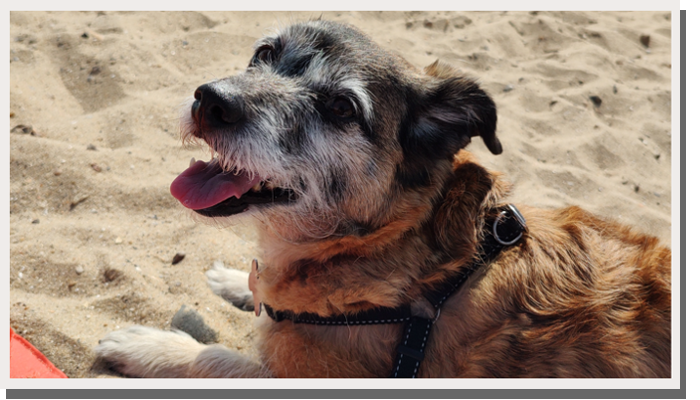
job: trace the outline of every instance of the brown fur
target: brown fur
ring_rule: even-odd
[[[528,224],[528,233],[521,243],[503,252],[495,261],[472,277],[445,305],[433,329],[418,376],[427,377],[670,377],[670,250],[660,245],[658,239],[636,233],[621,225],[599,219],[577,207],[549,211],[518,205]],[[434,207],[430,222],[419,228],[422,215],[418,212],[364,239],[334,239],[303,247],[305,259],[270,276],[262,275],[263,298],[271,306],[298,312],[315,312],[321,315],[354,312],[377,305],[396,306],[473,259],[480,229],[488,212],[501,203],[507,189],[497,176],[476,164],[465,151],[455,163],[455,172],[443,201]],[[351,377],[389,376],[401,330],[399,325],[338,327],[325,327],[286,323],[267,322],[261,342],[265,360],[276,376]],[[438,257],[435,247],[449,250],[449,262],[423,265],[414,261]]]

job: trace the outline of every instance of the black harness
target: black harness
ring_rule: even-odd
[[[348,316],[344,315],[321,317],[316,314],[304,313],[296,314],[289,311],[277,311],[264,304],[267,314],[275,321],[279,322],[289,320],[295,323],[322,325],[361,325],[399,323],[406,322],[402,340],[398,346],[395,366],[390,377],[397,378],[415,378],[421,362],[424,358],[424,351],[432,325],[439,318],[441,306],[474,272],[494,259],[502,249],[518,242],[527,229],[525,220],[515,206],[509,204],[501,208],[497,217],[492,221],[487,221],[484,238],[481,244],[478,260],[468,267],[462,268],[460,274],[440,284],[436,289],[423,295],[436,309],[436,318],[430,319],[411,315],[410,303],[395,308],[381,307]]]

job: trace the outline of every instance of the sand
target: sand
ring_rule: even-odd
[[[182,103],[203,82],[240,72],[247,65],[254,40],[271,29],[291,21],[317,17],[322,13],[152,12],[10,12],[10,324],[71,378],[116,376],[94,361],[93,347],[107,332],[135,324],[166,328],[182,304],[198,311],[226,346],[254,355],[253,316],[230,306],[209,291],[204,273],[216,261],[247,271],[257,253],[254,233],[243,226],[225,229],[195,223],[169,193],[169,185],[193,157],[208,159],[207,149],[183,149],[179,140],[178,119]],[[576,204],[608,218],[633,225],[670,243],[671,229],[671,12],[368,12],[324,12],[322,18],[352,23],[371,35],[382,46],[393,49],[417,66],[426,66],[438,58],[474,76],[496,101],[499,112],[499,134],[505,153],[493,157],[478,139],[469,147],[487,167],[504,172],[514,185],[513,201],[550,208]],[[186,255],[180,263],[171,264],[176,252]]]

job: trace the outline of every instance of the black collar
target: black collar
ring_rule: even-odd
[[[477,270],[491,262],[498,255],[502,249],[517,243],[527,230],[526,221],[514,205],[509,204],[498,209],[498,214],[495,219],[487,220],[478,258],[473,264],[463,267],[460,274],[442,283],[435,289],[423,295],[437,311],[436,318],[430,319],[411,315],[410,303],[396,308],[381,307],[348,316],[343,315],[328,317],[321,317],[316,314],[305,313],[297,314],[287,311],[276,311],[266,304],[265,309],[270,317],[277,322],[288,320],[297,323],[324,325],[360,325],[398,323],[406,322],[403,335],[396,352],[396,360],[390,377],[401,378],[416,378],[421,361],[424,359],[424,351],[433,323],[439,318],[441,305]]]

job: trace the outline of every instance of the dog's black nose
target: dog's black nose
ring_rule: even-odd
[[[205,84],[197,88],[194,94],[195,100],[192,107],[192,116],[195,121],[200,124],[204,124],[210,127],[225,127],[239,122],[244,117],[244,110],[243,103],[240,98],[225,88],[225,85],[221,81]]]

